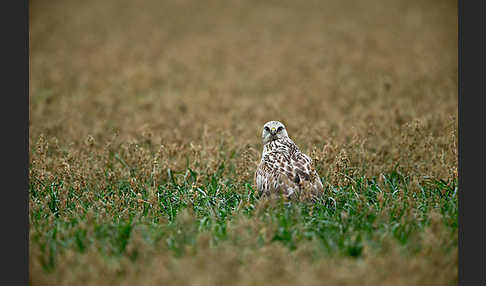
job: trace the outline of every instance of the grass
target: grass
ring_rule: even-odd
[[[398,248],[403,259],[423,254],[424,248],[430,247],[425,234],[432,224],[439,229],[444,243],[435,247],[445,255],[457,250],[457,218],[458,206],[456,181],[429,179],[414,187],[409,178],[397,172],[381,174],[380,178],[360,176],[352,178],[351,183],[342,187],[326,184],[325,195],[319,203],[287,202],[277,199],[260,201],[256,198],[251,182],[236,182],[234,176],[222,176],[225,167],[222,163],[216,173],[199,174],[189,168],[182,172],[176,172],[169,169],[167,178],[158,182],[155,189],[152,180],[134,182],[135,173],[122,180],[108,183],[101,189],[93,185],[77,190],[58,180],[31,183],[30,197],[35,206],[31,210],[30,216],[31,232],[31,247],[38,247],[38,252],[31,259],[38,260],[47,273],[55,271],[66,252],[82,255],[91,249],[107,260],[116,260],[124,257],[133,263],[147,263],[147,252],[158,248],[167,249],[167,254],[174,257],[195,256],[201,249],[201,239],[206,239],[211,248],[218,248],[221,244],[231,247],[243,264],[244,251],[258,252],[268,245],[280,244],[291,252],[310,246],[311,251],[304,257],[311,262],[336,257],[363,259],[370,255],[386,254],[390,244]],[[59,192],[66,192],[62,200]],[[116,279],[121,279],[124,274],[118,274]]]
[[[457,1],[370,1],[201,1],[53,0],[30,2],[29,163],[29,261],[31,285],[261,285],[453,285],[457,283],[458,188],[457,183]],[[293,141],[312,158],[326,190],[321,201],[313,204],[298,201],[262,200],[255,197],[253,176],[263,148],[260,137],[262,125],[271,119],[284,122]]]

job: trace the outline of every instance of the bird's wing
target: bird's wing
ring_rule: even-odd
[[[319,177],[312,165],[311,159],[303,153],[297,153],[291,156],[287,153],[279,152],[272,152],[265,155],[262,160],[255,173],[255,181],[260,195],[264,193],[275,192],[281,192],[289,196],[297,191],[310,188],[313,193],[321,191],[323,188]]]
[[[318,193],[323,190],[323,186],[319,176],[312,163],[311,158],[307,155],[301,152],[296,152],[291,158],[291,164],[295,174],[293,180],[301,189],[305,189],[310,188],[313,193]]]

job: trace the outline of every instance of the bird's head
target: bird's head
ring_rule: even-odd
[[[288,134],[284,124],[278,121],[270,121],[266,123],[265,122],[262,133],[262,137],[263,143],[264,145],[272,141],[284,138],[288,138]]]

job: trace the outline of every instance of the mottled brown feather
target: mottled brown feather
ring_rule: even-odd
[[[323,192],[323,187],[319,177],[312,164],[311,159],[305,154],[301,152],[297,146],[288,136],[277,140],[274,140],[264,145],[261,161],[255,173],[255,181],[260,195],[268,195],[274,193],[281,193],[288,197],[293,195],[300,194],[304,192],[311,193],[313,196]]]

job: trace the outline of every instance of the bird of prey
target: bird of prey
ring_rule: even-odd
[[[323,192],[323,185],[318,174],[314,168],[311,158],[307,155],[301,152],[298,147],[289,137],[285,125],[278,121],[270,121],[264,124],[262,133],[263,149],[261,160],[256,170],[254,179],[260,196],[265,195],[279,194],[289,198],[297,197],[302,198],[313,198]]]

